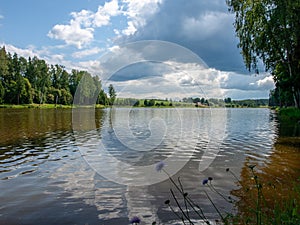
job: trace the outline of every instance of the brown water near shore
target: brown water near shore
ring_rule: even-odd
[[[258,185],[260,185],[261,195],[260,209],[262,210],[264,218],[262,218],[263,224],[270,224],[270,218],[274,219],[280,211],[286,211],[294,208],[300,204],[300,137],[278,137],[273,147],[273,153],[268,158],[265,164],[261,165],[261,163],[253,158],[249,157],[245,159],[245,163],[240,174],[240,180],[237,184],[238,188],[230,193],[239,198],[237,205],[238,215],[241,219],[239,223],[243,224],[247,219],[249,224],[256,224],[256,220],[258,193],[257,183],[255,181],[254,176],[257,176]],[[296,208],[295,211],[299,216],[300,213],[300,208]],[[252,173],[251,167],[255,166]]]

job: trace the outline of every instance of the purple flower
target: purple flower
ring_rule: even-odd
[[[204,179],[202,182],[203,186],[204,185],[208,183],[208,179]]]
[[[161,162],[157,163],[155,168],[157,172],[162,172],[160,171],[164,168],[165,164],[163,161],[159,161]]]
[[[134,216],[130,221],[131,224],[137,224],[141,222],[141,220],[136,216]]]

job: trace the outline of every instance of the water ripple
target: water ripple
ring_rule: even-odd
[[[268,163],[273,154],[274,143],[277,137],[276,121],[270,119],[270,111],[266,109],[231,109],[227,111],[226,132],[222,142],[212,145],[214,138],[214,131],[209,130],[209,125],[204,117],[209,111],[203,111],[200,118],[193,118],[200,121],[201,126],[195,126],[192,119],[187,115],[183,129],[178,131],[178,118],[166,120],[167,130],[163,139],[157,143],[149,144],[147,151],[136,151],[131,145],[139,146],[136,140],[146,140],[156,128],[150,132],[149,128],[138,111],[132,112],[137,119],[131,122],[132,134],[138,139],[125,141],[126,135],[121,133],[117,136],[113,129],[109,120],[108,111],[101,111],[96,119],[100,124],[96,130],[86,129],[79,131],[80,139],[76,140],[70,126],[71,120],[71,113],[66,111],[60,112],[51,111],[47,116],[45,111],[39,115],[42,120],[37,122],[39,128],[26,133],[27,126],[21,124],[22,135],[18,134],[14,137],[7,138],[7,134],[0,134],[0,171],[1,205],[0,222],[7,221],[14,223],[15,214],[19,216],[24,224],[46,224],[45,219],[49,223],[62,224],[66,223],[95,224],[126,224],[131,216],[140,214],[144,221],[152,222],[153,220],[160,221],[164,224],[172,224],[174,220],[173,214],[162,206],[165,198],[169,197],[170,182],[166,181],[151,186],[139,187],[119,185],[108,180],[95,172],[84,160],[79,149],[83,145],[89,150],[84,154],[94,153],[98,146],[89,142],[96,134],[97,140],[101,141],[111,155],[123,162],[131,163],[133,165],[151,165],[169,157],[176,151],[176,160],[183,161],[190,156],[188,163],[173,178],[181,177],[187,191],[197,199],[203,199],[200,182],[207,176],[213,176],[218,189],[228,194],[235,182],[225,173],[225,168],[229,167],[238,174],[246,161]],[[206,151],[218,152],[210,167],[206,170],[200,173],[198,169],[199,164],[213,159],[214,155],[204,155]],[[148,110],[145,115],[155,114],[164,116],[173,114],[167,110]],[[123,173],[133,184],[137,175],[136,171],[130,170]],[[208,202],[203,202],[206,211],[211,217],[215,216]],[[228,207],[217,196],[213,196],[214,200],[222,205]],[[30,121],[37,120],[35,111],[30,117]],[[55,123],[55,116],[60,118],[58,124]],[[50,126],[43,126],[48,119]],[[290,159],[290,166],[295,163]],[[14,120],[8,120],[10,124]]]

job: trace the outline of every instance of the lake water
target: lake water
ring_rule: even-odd
[[[230,168],[242,181],[247,164],[255,164],[264,173],[279,180],[298,178],[300,174],[299,157],[299,124],[286,129],[278,123],[275,111],[267,109],[203,109],[116,108],[112,109],[83,109],[79,110],[65,109],[0,109],[0,224],[129,224],[129,220],[134,216],[141,218],[143,224],[150,224],[155,221],[159,224],[180,224],[176,217],[164,203],[168,199],[172,200],[170,188],[175,190],[165,173],[155,171],[155,165],[162,160],[166,165],[164,169],[176,180],[179,176],[185,190],[191,198],[201,206],[206,216],[212,220],[218,216],[202,190],[206,190],[221,211],[233,211],[233,205],[228,203],[202,185],[202,180],[212,176],[215,188],[227,195],[238,189],[235,179],[225,169]],[[174,199],[172,203],[176,209]]]

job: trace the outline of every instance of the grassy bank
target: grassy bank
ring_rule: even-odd
[[[35,108],[50,109],[55,108],[72,108],[72,105],[63,105],[47,104],[21,104],[17,105],[13,104],[2,104],[1,106],[0,104],[0,108],[9,108],[18,109]]]
[[[280,120],[285,121],[296,122],[300,121],[300,109],[294,108],[290,107],[292,108],[279,108],[277,109],[279,118]]]
[[[0,108],[5,108],[22,109],[30,108],[43,109],[59,109],[57,108],[64,109],[69,109],[74,108],[74,105],[64,105],[56,104],[58,105],[52,104],[22,104],[18,105],[10,104],[2,104],[1,106],[0,104]],[[103,105],[98,104],[96,105],[87,106],[87,107],[104,108],[106,107]]]

